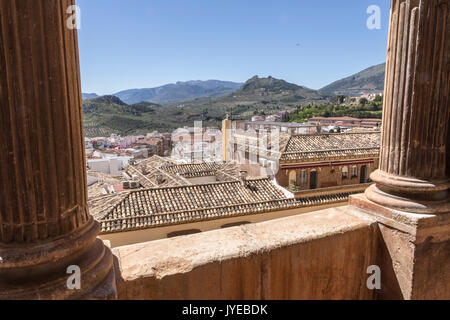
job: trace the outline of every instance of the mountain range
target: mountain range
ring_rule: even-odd
[[[300,104],[317,103],[327,102],[329,97],[323,95],[314,90],[299,86],[273,77],[263,78],[256,76],[247,81],[237,90],[224,96],[202,96],[198,98],[188,100],[162,104],[158,104],[150,102],[128,103],[116,96],[104,96],[83,101],[83,107],[85,123],[85,132],[87,136],[109,135],[111,133],[118,133],[122,135],[146,133],[153,130],[164,131],[170,131],[179,127],[192,125],[194,121],[203,121],[205,126],[218,126],[224,118],[226,113],[232,113],[235,119],[248,119],[255,114],[270,114],[290,108],[294,108]]]
[[[208,98],[223,97],[240,90],[241,92],[250,89],[247,83],[245,84],[227,81],[213,80],[195,81],[179,82],[158,87],[153,88],[135,89],[131,89],[118,92],[112,95],[119,97],[124,103],[131,104],[142,102],[165,103],[172,103],[191,100],[201,98]],[[371,67],[348,77],[334,82],[316,91],[316,97],[320,96],[339,95],[357,96],[367,93],[380,93],[384,91],[385,62]],[[83,100],[93,99],[99,97],[96,93],[83,93]],[[272,86],[274,77],[267,77],[267,85]],[[314,90],[308,89],[304,87],[296,86],[305,90],[310,90],[308,96],[312,96]],[[253,82],[256,86],[265,84]],[[290,84],[292,89],[295,84]],[[244,84],[245,88],[241,88]]]
[[[241,87],[242,83],[238,83],[226,81],[212,80],[206,81],[196,81],[178,82],[174,84],[170,84],[154,88],[138,89],[132,89],[119,92],[114,94],[116,96],[126,103],[131,104],[145,101],[146,102],[162,103],[182,101],[202,97],[214,97],[223,96],[233,92]]]
[[[123,135],[144,133],[155,130],[162,131],[169,131],[182,126],[192,126],[194,121],[203,121],[205,126],[219,126],[226,113],[231,113],[234,119],[249,119],[255,114],[267,115],[288,109],[293,109],[302,106],[326,103],[334,100],[336,95],[356,95],[369,92],[382,92],[384,83],[384,63],[367,69],[354,75],[333,83],[319,90],[311,89],[271,77],[263,78],[255,76],[242,84],[217,80],[180,82],[156,88],[126,90],[110,96],[96,97],[92,94],[95,98],[82,101],[85,121],[85,131],[87,136],[109,135],[111,133],[117,133]]]

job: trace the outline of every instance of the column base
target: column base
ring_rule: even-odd
[[[366,194],[374,195],[373,185],[371,194],[368,189],[365,194],[354,195],[349,197],[349,205],[358,208],[357,213],[362,215],[378,222],[379,230],[379,239],[377,263],[381,270],[382,287],[378,295],[380,299],[450,299],[450,256],[450,210],[445,212],[442,206],[438,213],[428,214],[409,212],[381,205],[382,200],[378,199],[377,203],[369,199]],[[404,209],[406,206],[398,206]]]
[[[0,255],[3,259],[0,264],[0,300],[57,300],[90,299],[112,299],[116,298],[115,278],[113,264],[113,257],[110,249],[106,247],[102,240],[96,238],[98,231],[98,223],[91,219],[86,225],[72,235],[32,246],[25,244],[22,247],[18,246],[0,245]],[[70,289],[71,277],[76,273],[68,266],[78,266],[80,271],[80,288]]]
[[[421,180],[414,178],[398,176],[389,174],[380,170],[371,173],[371,178],[376,184],[368,188],[365,193],[367,199],[384,207],[390,208],[406,212],[422,214],[437,214],[450,212],[450,197],[449,193],[450,185],[448,179],[432,181]]]

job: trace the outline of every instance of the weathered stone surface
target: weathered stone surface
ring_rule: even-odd
[[[77,32],[66,27],[67,9],[76,3],[72,0],[50,0],[44,1],[23,0],[19,1],[0,1],[0,137],[0,231],[0,299],[67,299],[91,297],[114,297],[115,292],[111,253],[97,237],[99,226],[88,213],[86,201],[86,181],[80,81]],[[65,284],[69,276],[66,272],[69,265],[78,265],[81,269],[82,281],[81,290],[69,290]]]
[[[345,208],[329,209],[271,221],[180,237],[115,248],[113,252],[116,257],[116,273],[121,275],[118,280],[118,299],[371,299],[374,293],[366,288],[367,266],[375,263],[376,227],[370,222],[347,215]]]

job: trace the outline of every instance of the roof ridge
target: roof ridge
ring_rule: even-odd
[[[152,216],[162,216],[170,214],[176,214],[190,212],[195,212],[207,210],[212,210],[237,206],[247,206],[263,204],[269,203],[290,202],[297,202],[300,204],[301,200],[309,198],[298,199],[294,198],[288,198],[286,199],[268,200],[255,202],[239,203],[228,205],[209,207],[193,209],[174,211],[170,211],[162,213],[155,213],[151,215]],[[106,222],[120,220],[127,220],[135,218],[149,217],[150,215],[133,215],[135,216],[130,216],[111,219],[103,220],[100,222]],[[108,214],[116,208],[114,207],[109,210]],[[124,197],[123,201],[127,199]]]
[[[168,186],[160,187],[160,186],[152,188],[148,188],[138,189],[134,191],[130,192],[133,193],[145,191],[149,191],[159,189],[175,189],[191,187],[197,187],[204,186],[217,185],[232,184],[239,183],[242,181],[238,180],[233,180],[235,181],[221,181],[208,183],[200,184],[184,185],[172,186]],[[265,178],[261,178],[247,179],[247,181],[258,181],[271,180],[267,177]]]
[[[316,153],[320,152],[339,151],[348,151],[363,150],[376,149],[380,149],[380,147],[362,147],[360,148],[350,148],[332,149],[328,149],[314,150],[296,151],[284,152],[284,154],[305,153]]]
[[[201,162],[203,163],[190,163],[178,164],[174,164],[167,167],[166,168],[176,167],[189,166],[207,165],[220,165],[224,163],[210,162],[212,163]]]
[[[346,135],[353,135],[372,134],[381,134],[381,131],[374,131],[372,132],[353,132],[335,133],[323,133],[305,134],[292,134],[291,137],[297,137],[301,136],[308,137],[320,136],[324,136],[341,135],[339,136]]]
[[[210,220],[224,218],[228,216],[244,216],[253,214],[264,213],[283,210],[289,210],[301,207],[312,207],[321,204],[327,204],[340,202],[352,194],[354,194],[350,192],[331,195],[322,195],[299,199],[293,198],[288,199],[270,200],[266,201],[240,204],[225,206],[196,209],[183,211],[176,211],[146,215],[138,215],[102,220],[100,222],[102,229],[102,233],[113,233],[118,232],[152,228],[159,226],[172,225]],[[111,223],[118,223],[135,219],[148,218],[161,218],[166,217],[169,215],[174,215],[186,213],[197,213],[208,210],[215,210],[237,206],[244,207],[243,210],[250,206],[272,203],[284,203],[288,205],[281,207],[273,207],[265,209],[258,208],[253,212],[224,212],[221,217],[217,212],[214,217],[208,216],[203,217],[197,214],[196,217],[189,219],[184,216],[178,222],[167,222],[150,224],[143,226],[134,226],[123,228],[114,229],[106,230],[106,224]]]

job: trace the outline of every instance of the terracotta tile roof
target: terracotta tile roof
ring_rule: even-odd
[[[107,194],[107,190],[106,189],[107,185],[105,183],[101,183],[97,182],[93,184],[89,186],[88,185],[87,191],[88,189],[88,199],[90,199],[102,196],[103,195]]]
[[[217,176],[220,180],[225,181],[233,181],[238,179],[239,170],[237,165],[232,163],[201,163],[199,164],[190,164],[176,165],[168,166],[161,169],[166,172],[175,175],[180,175],[186,178],[200,177],[207,176]]]
[[[134,191],[129,193],[101,218],[103,230],[108,230],[106,222],[111,220],[116,221],[122,221],[121,219],[132,217],[151,218],[166,215],[167,223],[172,223],[177,221],[184,217],[191,217],[190,212],[202,211],[206,214],[213,212],[226,212],[240,210],[240,206],[249,204],[280,200],[286,199],[285,195],[268,179],[261,179],[257,180],[248,180],[248,187],[239,181],[177,187],[156,188]]]
[[[332,134],[294,135],[280,134],[279,153],[273,145],[269,150],[264,150],[262,146],[256,147],[257,138],[249,138],[242,134],[236,135],[235,140],[238,145],[236,150],[250,153],[255,155],[259,153],[270,159],[283,160],[287,161],[292,160],[304,161],[317,160],[325,160],[328,158],[345,157],[343,158],[362,157],[378,157],[379,153],[381,134],[379,131],[365,131],[359,132]]]
[[[148,188],[170,186],[179,186],[188,184],[185,179],[174,175],[169,174],[162,169],[162,168],[176,164],[172,160],[165,158],[157,156],[152,157],[144,160],[134,165],[125,166],[125,170],[128,175],[133,176],[133,175],[137,176],[137,180],[144,188]]]
[[[88,205],[90,214],[96,219],[100,219],[104,216],[114,207],[119,203],[131,192],[127,191],[117,194],[112,194],[95,197],[88,200]]]
[[[113,206],[109,205],[107,212],[101,216],[97,214],[97,219],[101,225],[102,234],[151,228],[216,219],[235,216],[255,214],[335,203],[345,201],[351,193],[346,193],[298,199],[287,199],[267,178],[258,180],[249,180],[250,188],[246,187],[240,182],[229,182],[203,185],[150,189],[131,192],[125,195],[117,195],[120,199],[116,200]]]
[[[270,140],[269,141],[267,146],[263,145],[261,140],[251,135],[243,134],[237,134],[234,136],[234,140],[237,144],[237,151],[248,152],[255,155],[258,154],[264,154],[267,158],[275,160],[279,160],[284,149],[285,150],[292,136],[291,134],[280,132],[278,140],[278,146]],[[268,149],[264,148],[268,147]]]
[[[379,153],[381,135],[380,132],[360,132],[356,133],[327,134],[303,135],[298,135],[292,136],[281,156],[281,160],[299,160],[322,159],[338,157],[352,157],[371,156],[376,157]]]
[[[186,164],[169,166],[164,168],[165,171],[169,173],[176,174],[183,174],[201,172],[213,172],[217,170],[220,166],[220,164],[214,163],[202,163],[198,164]]]
[[[378,148],[362,148],[358,149],[353,149],[331,150],[301,152],[283,153],[281,159],[282,160],[295,160],[302,161],[321,160],[325,160],[329,158],[360,158],[362,157],[367,158],[378,157],[380,149]]]
[[[327,134],[305,135],[298,135],[292,136],[284,152],[298,152],[332,150],[353,149],[372,147],[379,147],[380,141],[380,133],[375,132],[373,133],[359,133]]]
[[[355,127],[357,128],[353,128],[346,131],[347,135],[349,133],[367,133],[376,132],[380,132],[380,130],[378,129],[373,129],[373,127],[367,128],[359,127]]]
[[[97,182],[93,183],[88,186],[88,199],[95,198],[103,195],[107,192],[106,187],[109,185],[113,185],[117,184],[121,182],[121,179],[112,176],[101,172],[97,172],[89,170],[87,172],[88,177],[93,180],[96,178]]]
[[[125,168],[126,172],[131,176],[136,175],[139,183],[145,188],[191,185],[192,183],[186,180],[190,178],[209,176],[215,176],[222,181],[232,181],[237,180],[239,171],[236,165],[232,164],[217,163],[184,164],[178,165],[169,159],[157,156],[154,156],[135,165],[130,165]]]

